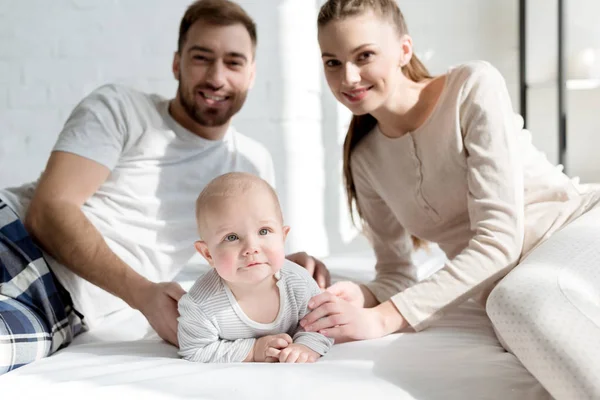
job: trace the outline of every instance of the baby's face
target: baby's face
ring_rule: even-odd
[[[284,242],[290,227],[284,226],[276,210],[276,206],[270,195],[257,190],[251,190],[239,198],[230,198],[217,205],[206,218],[206,224],[204,238],[209,255],[207,259],[221,277],[230,283],[245,284],[256,284],[272,276],[281,269],[285,258]]]

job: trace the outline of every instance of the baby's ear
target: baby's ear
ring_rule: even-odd
[[[283,237],[284,241],[285,241],[290,230],[290,227],[288,226],[284,226],[282,227]]]
[[[207,245],[206,242],[199,240],[194,243],[194,245],[196,249],[206,260],[211,266],[215,266],[213,264],[213,259],[211,255]]]

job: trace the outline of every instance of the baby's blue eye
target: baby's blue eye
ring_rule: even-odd
[[[225,241],[234,241],[238,239],[238,236],[235,234],[230,234],[226,236]]]
[[[268,233],[268,229],[264,228],[259,231],[259,235],[267,235]]]

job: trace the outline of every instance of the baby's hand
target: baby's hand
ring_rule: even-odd
[[[320,354],[312,350],[306,346],[301,344],[296,343],[292,343],[285,348],[279,352],[279,362],[284,363],[311,363],[315,362],[319,357],[320,359]]]
[[[287,334],[279,334],[275,335],[270,335],[262,337],[256,340],[253,349],[253,362],[276,362],[279,360],[281,349],[285,349],[293,342],[291,337]]]

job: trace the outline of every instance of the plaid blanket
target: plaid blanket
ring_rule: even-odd
[[[69,293],[63,288],[50,270],[41,252],[27,232],[16,214],[0,199],[0,375],[36,360],[47,356],[70,343],[75,335],[82,331],[81,317],[73,308]]]

